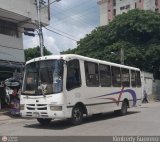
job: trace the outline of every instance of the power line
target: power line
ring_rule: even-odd
[[[70,38],[73,37],[73,35],[70,35],[62,31],[59,30],[61,33],[52,30],[47,28],[46,29],[53,32],[52,32],[67,38],[73,40],[77,42],[78,40],[77,39]],[[14,21],[18,21],[19,22],[18,20],[11,18],[0,16],[0,18],[3,18],[3,19],[14,20]],[[26,28],[21,26],[18,26],[19,28]],[[61,34],[61,33],[67,34],[68,36]],[[17,31],[21,33],[25,33],[21,31]],[[37,27],[37,25],[35,23],[34,26],[36,26]],[[26,23],[29,23],[29,22],[26,22]],[[33,23],[30,23],[30,24],[33,24]],[[38,35],[38,34],[35,34],[35,35]],[[68,37],[68,36],[71,36],[71,37]],[[43,26],[44,26],[44,25]],[[45,28],[45,27],[44,27]],[[52,27],[53,28],[53,27]]]
[[[55,0],[51,2],[50,3],[51,6],[53,3],[61,1],[62,0]]]
[[[49,29],[45,27],[44,26],[45,29],[56,34],[69,39],[77,42],[78,40],[72,38],[64,35],[53,30]]]
[[[65,15],[61,18],[56,18],[60,21],[63,21],[69,18],[74,20],[75,22],[75,20],[78,21],[83,24],[89,25],[89,21],[84,19],[86,19],[86,13],[89,13],[87,12],[93,10],[91,11],[95,10],[93,11],[97,10],[95,9],[95,5],[91,7],[86,10],[84,10],[84,11],[80,13],[78,10],[74,10],[74,12],[76,11],[81,14],[77,14],[79,19],[75,19],[74,17],[69,16],[65,13],[67,13],[66,11],[64,13],[62,12],[58,12],[63,14],[62,15]],[[73,13],[69,12],[68,11],[68,14],[72,15],[73,16],[74,16]],[[58,16],[54,16],[58,14],[53,15],[52,13],[52,18],[53,16],[57,17]],[[93,27],[95,26],[91,25],[89,26]],[[54,11],[56,10],[55,8]]]
[[[87,3],[88,5],[88,1],[86,1],[79,4],[75,5],[74,6],[67,9],[63,11],[58,12],[57,14],[60,14],[65,12],[66,14],[66,12],[74,9],[78,9],[76,8],[82,6],[82,4]],[[58,5],[60,5],[59,2]],[[55,5],[55,7],[56,7],[56,6]]]
[[[67,35],[71,37],[77,38],[78,40],[78,38],[73,35],[67,33],[55,28],[51,26],[47,26],[55,30]]]

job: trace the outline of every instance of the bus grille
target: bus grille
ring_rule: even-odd
[[[27,104],[26,106],[27,110],[47,110],[47,104]]]

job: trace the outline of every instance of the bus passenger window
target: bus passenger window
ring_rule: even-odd
[[[132,70],[131,71],[131,81],[132,87],[136,87],[136,72]]]
[[[111,85],[111,75],[110,66],[106,65],[104,65],[100,64],[99,66],[100,78],[100,82],[102,87],[110,87]]]
[[[89,87],[98,87],[99,85],[99,77],[98,68],[98,64],[97,63],[89,62],[85,61],[84,63],[85,67],[86,83],[86,85]]]
[[[141,87],[141,79],[140,72],[138,71],[136,71],[136,81],[137,87]]]
[[[112,72],[112,83],[113,87],[121,87],[121,75],[120,68],[118,67],[113,67],[111,68]]]
[[[66,86],[67,90],[69,90],[80,87],[81,85],[81,78],[80,71],[79,60],[75,59],[76,60],[72,60],[67,63],[67,79]]]
[[[122,86],[126,87],[130,87],[130,78],[129,69],[127,69],[121,68],[122,84]]]

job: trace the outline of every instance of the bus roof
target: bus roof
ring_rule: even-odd
[[[62,55],[52,55],[40,57],[35,58],[28,61],[25,63],[28,64],[34,62],[47,60],[56,59],[62,59],[68,61],[72,59],[77,59],[87,61],[94,62],[98,63],[105,64],[109,65],[114,66],[125,68],[127,68],[137,70],[141,70],[139,69],[134,67],[123,65],[110,62],[96,59],[82,56],[81,55],[71,54],[66,54]]]

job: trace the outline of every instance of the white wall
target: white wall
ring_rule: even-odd
[[[144,10],[150,10],[155,11],[155,0],[144,0]]]
[[[24,16],[28,18],[31,18],[33,22],[34,23],[37,19],[37,13],[36,9],[35,0],[0,0],[0,9],[3,9],[10,12]],[[49,24],[48,18],[48,14],[47,7],[42,9],[41,20],[43,24]]]
[[[142,80],[143,90],[146,90],[147,94],[149,95],[153,94],[153,74],[152,73],[144,72],[142,70],[142,76],[143,76]]]
[[[160,80],[154,80],[153,85],[153,93],[157,95],[160,95]]]
[[[6,60],[11,61],[24,62],[24,54],[23,45],[22,38],[18,38],[5,35],[0,34],[0,60]]]
[[[132,9],[135,9],[135,2],[137,1],[133,0],[123,0],[119,1],[121,0],[116,0],[116,7],[115,7],[117,12],[116,16],[117,15],[121,14],[125,12],[125,13]],[[120,7],[127,6],[125,5],[130,5],[130,8],[126,9],[120,10]]]
[[[108,3],[106,2],[100,5],[100,26],[105,25],[109,24],[108,23]]]

